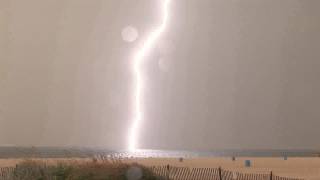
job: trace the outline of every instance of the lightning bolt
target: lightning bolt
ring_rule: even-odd
[[[161,25],[157,28],[155,29],[151,32],[141,48],[134,57],[133,70],[135,79],[134,100],[134,115],[132,124],[129,130],[129,135],[128,139],[129,139],[128,147],[130,151],[135,151],[137,148],[138,134],[141,123],[143,119],[143,111],[141,103],[142,101],[143,95],[142,97],[143,89],[143,74],[141,70],[145,55],[148,53],[153,46],[156,41],[166,28],[168,19],[168,7],[171,0],[162,0],[164,1],[162,5],[162,16],[163,16]]]

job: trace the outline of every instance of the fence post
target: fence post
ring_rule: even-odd
[[[271,170],[270,176],[270,180],[273,180],[273,172]]]
[[[219,180],[222,180],[222,171],[220,166],[218,170],[219,176]]]
[[[169,163],[166,168],[167,170],[167,178],[166,176],[167,180],[169,180],[170,174],[170,168]]]

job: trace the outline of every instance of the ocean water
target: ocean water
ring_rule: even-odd
[[[110,150],[103,148],[72,147],[23,147],[7,146],[5,147],[0,147],[0,158],[27,158],[31,157],[44,158],[62,158],[75,157],[83,158],[88,157],[111,158],[174,158],[178,158],[182,157],[185,158],[208,157],[320,157],[320,150],[226,150],[204,151],[183,151],[161,150],[138,150],[133,152],[122,150]]]

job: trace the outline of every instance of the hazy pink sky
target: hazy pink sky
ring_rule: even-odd
[[[172,0],[170,7],[170,19],[166,29],[148,55],[144,64],[145,86],[143,98],[144,120],[139,136],[140,147],[155,149],[187,149],[191,150],[236,149],[320,148],[318,141],[320,122],[320,80],[320,1],[282,0]],[[127,145],[127,131],[132,120],[132,94],[134,82],[131,65],[133,56],[152,29],[161,22],[160,0],[65,0],[61,1],[51,0],[0,0],[0,145],[41,145],[62,146],[66,145],[87,146],[103,146],[114,149],[124,149]],[[129,43],[123,40],[121,35],[122,29],[130,25],[138,29],[139,36],[136,41]]]

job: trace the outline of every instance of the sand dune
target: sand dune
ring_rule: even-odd
[[[137,162],[146,166],[157,166],[168,165],[182,167],[213,167],[211,168],[220,167],[229,170],[248,173],[270,173],[272,170],[275,175],[289,177],[302,178],[308,180],[320,180],[320,158],[288,158],[286,161],[282,158],[260,158],[240,157],[233,161],[231,158],[195,158],[185,159],[181,162],[176,158],[150,158],[132,159],[122,160],[125,162]],[[55,163],[59,161],[72,162],[76,161],[79,162],[92,161],[88,158],[68,158],[70,159],[62,158],[36,158],[33,160],[38,160],[45,161],[48,163]],[[0,159],[0,167],[7,167],[14,166],[18,163],[26,159]],[[251,160],[251,167],[245,167],[245,160]]]

